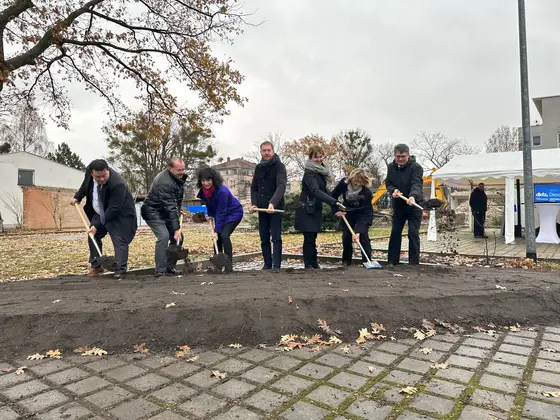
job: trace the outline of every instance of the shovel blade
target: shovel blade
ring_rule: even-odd
[[[217,253],[219,254],[215,255],[209,259],[210,261],[215,267],[220,269],[225,267],[229,265],[230,263],[229,258],[223,253]]]
[[[188,249],[184,249],[181,245],[170,245],[167,250],[167,254],[168,260],[173,262],[176,263],[180,260],[184,260],[188,257],[189,253]]]
[[[115,272],[119,270],[119,265],[118,265],[114,256],[105,256],[101,257],[97,257],[95,258],[98,263],[102,267],[107,271],[111,272]]]
[[[378,269],[382,268],[378,261],[373,260],[370,262],[364,262],[363,264],[366,269]]]

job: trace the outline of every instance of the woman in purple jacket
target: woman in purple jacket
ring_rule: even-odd
[[[197,196],[207,207],[208,218],[214,219],[214,238],[217,242],[219,252],[224,252],[232,262],[232,245],[230,237],[233,232],[243,218],[243,207],[230,191],[223,183],[223,178],[217,170],[209,167],[206,167],[199,170],[197,176],[197,186],[200,190]],[[231,265],[226,267],[226,271],[231,271]]]

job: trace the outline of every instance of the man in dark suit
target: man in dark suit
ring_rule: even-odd
[[[479,183],[477,187],[474,188],[470,196],[469,203],[473,215],[474,221],[473,232],[475,238],[487,238],[484,231],[484,227],[487,209],[487,196],[484,190],[485,188],[484,183]]]
[[[102,240],[108,232],[113,243],[116,261],[119,266],[119,270],[115,272],[115,277],[120,278],[127,270],[129,246],[135,235],[137,227],[137,220],[134,200],[126,182],[121,175],[109,167],[106,161],[101,159],[95,159],[88,166],[83,183],[70,202],[71,206],[80,203],[85,196],[87,200],[83,209],[91,223],[90,231],[93,235],[100,249],[102,249]],[[87,275],[96,275],[102,273],[104,270],[95,259],[98,255],[96,248],[89,239],[90,259],[91,268]]]

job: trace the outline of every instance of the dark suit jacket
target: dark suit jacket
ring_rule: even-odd
[[[105,216],[105,222],[104,226],[110,234],[117,233],[123,236],[130,243],[135,235],[137,227],[137,222],[135,204],[131,193],[123,177],[113,169],[109,169],[110,175],[108,182],[102,187],[100,200],[103,204]],[[87,201],[84,207],[85,212],[92,225],[99,229],[102,224],[99,217],[93,208],[92,201],[94,183],[92,175],[87,171],[81,186],[74,196],[79,203],[85,197]]]

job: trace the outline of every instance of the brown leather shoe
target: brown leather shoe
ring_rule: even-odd
[[[101,267],[97,268],[90,268],[90,269],[87,274],[87,276],[95,276],[100,274],[104,272],[104,269]]]

